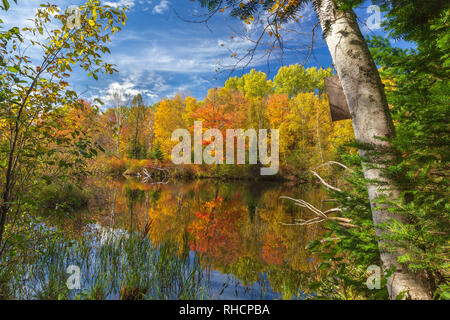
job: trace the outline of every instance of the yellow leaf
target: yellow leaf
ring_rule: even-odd
[[[276,3],[275,4],[269,11],[272,13],[277,9],[279,5],[278,2]]]

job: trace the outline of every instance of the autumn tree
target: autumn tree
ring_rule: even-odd
[[[140,159],[146,157],[146,146],[144,140],[143,133],[145,132],[144,127],[147,123],[146,121],[147,115],[147,107],[144,106],[142,96],[139,94],[133,98],[130,109],[128,114],[127,121],[129,128],[131,136],[129,150],[129,156],[136,159]]]
[[[314,91],[322,92],[324,89],[324,78],[334,75],[331,69],[304,68],[302,65],[296,64],[295,65],[285,66],[281,67],[275,77],[274,77],[275,93],[282,94],[286,94],[291,97],[303,92],[316,92]]]
[[[148,153],[151,153],[153,150],[153,142],[155,138],[155,133],[154,129],[155,123],[155,117],[157,106],[157,104],[149,105],[147,115],[148,113]]]
[[[162,150],[166,155],[170,155],[172,149],[176,142],[171,141],[172,132],[177,129],[180,128],[186,129],[185,122],[183,119],[183,115],[185,107],[184,100],[180,94],[178,94],[172,99],[165,98],[158,103],[155,116],[154,129],[156,139],[160,145]]]
[[[252,69],[250,72],[240,77],[229,78],[225,83],[224,87],[226,88],[238,90],[250,101],[249,109],[247,111],[247,127],[252,128],[263,128],[265,123],[265,116],[266,100],[269,94],[273,92],[273,85],[272,81],[267,79],[267,75],[263,72]]]
[[[117,89],[112,93],[111,101],[113,105],[110,121],[110,125],[112,126],[113,130],[113,135],[116,142],[116,156],[120,158],[121,152],[121,140],[124,123],[128,111],[128,107],[132,99],[131,95],[123,90]]]
[[[235,91],[225,88],[219,88],[215,89],[210,89],[202,104],[198,106],[195,112],[191,114],[192,118],[203,122],[203,129],[213,128],[221,130],[224,135],[227,128],[228,129],[238,128],[242,126],[245,115],[245,111],[248,106],[248,100],[244,98],[240,92]]]
[[[14,217],[22,212],[26,193],[41,182],[43,178],[39,169],[44,164],[66,167],[73,166],[84,158],[92,156],[92,149],[88,141],[56,139],[56,145],[73,144],[71,151],[74,157],[72,163],[52,163],[51,156],[59,151],[53,147],[54,132],[58,130],[61,118],[64,114],[62,107],[68,105],[79,106],[79,99],[75,91],[71,90],[67,81],[74,66],[79,66],[96,79],[101,71],[111,75],[115,70],[112,65],[99,58],[110,49],[104,44],[109,41],[112,34],[121,30],[121,25],[126,22],[125,10],[103,6],[97,0],[89,0],[78,8],[81,16],[80,26],[72,28],[69,22],[71,18],[70,12],[65,12],[55,5],[44,4],[37,10],[32,27],[20,29],[16,27],[0,32],[1,52],[1,74],[0,78],[2,90],[0,113],[1,130],[0,167],[1,180],[0,187],[0,253],[4,252],[8,240],[3,238],[6,224],[15,221]],[[40,61],[31,59],[23,53],[22,47],[36,47],[44,50]],[[4,10],[9,8],[9,1],[3,1]],[[49,28],[52,23],[58,24],[59,28]]]

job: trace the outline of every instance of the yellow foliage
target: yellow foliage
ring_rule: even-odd
[[[160,143],[162,151],[164,152],[165,156],[170,155],[172,148],[178,143],[175,141],[171,141],[172,132],[177,129],[181,128],[183,129],[187,129],[186,124],[183,118],[184,110],[184,101],[180,95],[176,95],[174,98],[170,99],[165,98],[158,104],[157,109],[155,116],[155,134],[156,140]]]

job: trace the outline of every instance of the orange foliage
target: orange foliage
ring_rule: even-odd
[[[229,263],[233,261],[240,255],[239,252],[241,249],[240,242],[239,229],[243,216],[239,206],[235,206],[239,197],[238,196],[228,202],[224,202],[222,198],[218,196],[214,200],[206,202],[202,205],[201,210],[196,213],[196,219],[189,225],[188,230],[193,238],[191,245],[191,250],[200,252],[202,254],[206,254],[211,259]]]

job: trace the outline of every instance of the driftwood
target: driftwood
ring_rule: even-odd
[[[285,223],[279,222],[283,225],[298,226],[302,226],[320,223],[326,220],[332,220],[337,221],[342,226],[350,228],[356,228],[356,225],[351,224],[352,220],[347,218],[337,217],[330,217],[326,215],[334,212],[339,212],[343,211],[339,208],[334,208],[323,212],[304,200],[291,198],[286,196],[281,196],[280,199],[288,199],[294,201],[296,205],[307,208],[318,216],[318,217],[307,220],[301,219],[295,219],[296,223]]]
[[[141,178],[143,183],[156,184],[166,184],[169,182],[170,172],[169,170],[163,168],[155,167],[151,167],[147,168],[142,168],[141,172],[138,175],[139,178]]]
[[[302,226],[320,223],[326,220],[331,220],[338,221],[338,224],[344,227],[351,228],[356,228],[359,227],[351,223],[352,221],[351,219],[339,217],[329,217],[328,214],[335,212],[342,212],[342,208],[334,208],[324,211],[322,211],[315,207],[311,204],[301,199],[296,199],[289,197],[285,196],[281,196],[280,199],[287,199],[295,202],[295,205],[306,208],[315,213],[318,217],[313,218],[308,220],[300,219],[295,219],[296,222],[291,224],[285,223],[279,223],[285,225],[289,225]],[[311,171],[320,181],[323,184],[329,189],[339,192],[342,192],[342,190],[327,183],[319,174],[312,170]],[[335,161],[330,161],[319,166],[314,169],[333,164],[338,165],[344,168],[349,171],[353,171],[345,165]],[[328,200],[324,200],[323,202],[327,201],[328,202],[335,201],[335,199],[330,199]]]
[[[353,172],[353,170],[352,170],[343,164],[339,162],[335,161],[331,161],[324,163],[314,168],[314,170],[310,170],[313,174],[315,176],[319,179],[321,183],[325,185],[327,188],[338,192],[342,192],[342,190],[336,187],[332,186],[325,181],[315,170],[324,166],[332,165],[332,164],[340,166],[346,170],[350,172]]]

